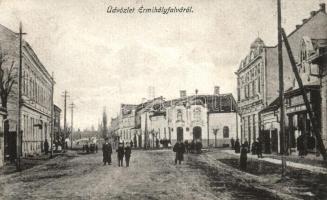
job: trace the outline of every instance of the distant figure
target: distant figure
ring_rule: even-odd
[[[45,139],[44,144],[45,153],[47,156],[49,149],[49,144],[47,140],[48,139]]]
[[[256,151],[258,158],[263,158],[262,151],[262,143],[260,139],[261,138],[257,138],[257,142]]]
[[[123,143],[120,142],[118,145],[118,147],[116,151],[117,152],[118,164],[119,167],[123,167],[124,150],[124,146]]]
[[[126,143],[125,152],[125,157],[126,167],[129,167],[129,163],[131,154],[131,148],[129,143]]]
[[[234,145],[235,153],[240,153],[240,143],[238,137],[235,142],[235,147]]]
[[[173,150],[176,154],[175,159],[175,163],[176,165],[178,160],[180,165],[183,160],[183,155],[185,152],[185,147],[183,143],[182,143],[179,139],[175,145],[174,144]]]
[[[231,148],[234,149],[235,143],[235,141],[233,137],[231,139]]]
[[[189,145],[188,140],[185,140],[184,144],[185,146],[186,153],[189,153]]]
[[[247,166],[247,158],[248,148],[246,144],[243,144],[241,149],[240,160],[240,169],[242,170],[246,170]]]
[[[250,148],[249,143],[246,138],[244,143],[243,143],[246,147],[248,151],[249,152],[250,152]]]
[[[297,139],[297,149],[299,153],[299,156],[303,157],[306,153],[305,152],[304,137],[304,136],[302,133]]]
[[[102,147],[103,155],[103,162],[105,166],[106,164],[107,162],[109,166],[110,164],[111,166],[111,160],[112,148],[108,138],[105,138],[105,142]]]
[[[198,154],[202,152],[202,143],[199,141],[198,140],[195,144],[196,153]]]
[[[251,149],[252,155],[256,155],[257,154],[257,150],[258,142],[256,141],[252,143]]]
[[[157,137],[156,142],[156,147],[158,150],[159,146],[159,139]]]
[[[194,153],[195,149],[195,144],[193,139],[190,145],[190,149],[191,153]]]
[[[130,143],[130,147],[133,148],[133,141],[131,139]]]

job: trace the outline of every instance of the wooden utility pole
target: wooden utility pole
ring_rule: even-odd
[[[285,176],[286,169],[285,152],[285,116],[284,93],[284,88],[283,65],[282,44],[282,36],[281,15],[281,0],[277,0],[277,15],[278,41],[278,55],[279,75],[279,94],[280,114],[280,135],[282,143],[281,144],[282,164],[282,178],[286,177]]]
[[[67,105],[67,97],[69,97],[68,94],[69,93],[65,90],[63,95],[64,99],[64,145],[63,143],[64,148],[62,149],[66,150],[66,145],[67,129],[66,117]]]
[[[54,74],[52,71],[51,83],[52,87],[51,94],[51,151],[50,158],[54,157],[53,156],[53,148],[54,132],[54,99],[53,101],[54,95],[54,83],[55,85],[54,78]]]
[[[310,121],[312,129],[313,129],[313,133],[316,137],[317,138],[318,148],[323,157],[325,161],[327,160],[327,156],[326,151],[321,135],[320,130],[317,124],[318,120],[315,115],[314,115],[305,89],[301,78],[298,71],[294,57],[291,49],[286,35],[284,30],[282,28],[282,33],[286,49],[288,53],[290,60],[291,65],[300,90],[301,90],[302,95]]]
[[[17,123],[16,142],[16,158],[17,156],[16,167],[17,171],[20,171],[21,169],[21,158],[22,146],[21,123],[21,107],[22,85],[22,42],[22,35],[27,33],[23,33],[22,30],[22,24],[20,21],[19,28],[19,60],[18,79],[18,89],[17,108]]]
[[[75,106],[76,105],[72,102],[70,105],[71,111],[71,137],[70,135],[71,141],[70,140],[71,143],[71,150],[72,148],[73,134],[73,114]]]

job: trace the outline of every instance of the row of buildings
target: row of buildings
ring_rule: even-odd
[[[44,141],[47,139],[50,145],[52,139],[51,134],[52,119],[54,119],[54,129],[58,136],[60,129],[60,108],[56,106],[52,105],[52,98],[54,81],[29,44],[23,40],[20,42],[19,36],[20,35],[1,25],[0,26],[0,39],[1,67],[1,81],[0,85],[1,89],[0,126],[0,166],[4,165],[4,161],[9,159],[14,160],[17,154],[17,145],[21,145],[21,156],[27,156],[41,154],[44,150]],[[20,57],[22,61],[21,82],[21,99],[18,104],[18,69]],[[18,144],[17,137],[17,122],[18,116],[20,116],[21,138],[21,144]],[[18,115],[18,106],[19,104],[22,112]],[[54,112],[54,117],[51,116],[52,108]]]
[[[168,100],[162,97],[154,98],[137,105],[121,104],[119,116],[112,118],[110,126],[111,134],[117,137],[121,141],[133,141],[134,145],[141,148],[153,147],[156,145],[156,141],[167,140],[173,144],[178,140],[191,142],[192,140],[202,142],[203,146],[230,146],[230,140],[237,137],[239,119],[236,110],[236,102],[232,94],[219,94],[219,87],[215,87],[214,94],[196,94],[187,96],[185,91],[180,91],[180,98]]]
[[[264,151],[267,153],[274,152],[278,153],[282,151],[282,139],[279,133],[279,111],[280,107],[279,103],[278,94],[279,85],[278,80],[278,53],[277,46],[267,46],[261,38],[257,38],[250,46],[249,54],[242,60],[237,71],[237,99],[238,109],[240,116],[240,138],[241,142],[247,140],[251,143],[260,136],[264,144]],[[297,68],[304,85],[312,109],[319,122],[318,122],[325,145],[327,145],[327,81],[327,62],[326,58],[327,50],[327,17],[325,4],[320,4],[320,9],[316,11],[312,11],[309,18],[303,20],[301,25],[297,25],[295,30],[290,33],[287,37],[297,64]],[[300,91],[293,73],[289,57],[283,42],[284,79],[286,118],[285,124],[286,128],[286,139],[287,149],[289,153],[296,151],[297,144],[297,138],[301,135],[306,136],[306,144],[308,151],[316,152],[316,139],[314,136],[307,111]]]

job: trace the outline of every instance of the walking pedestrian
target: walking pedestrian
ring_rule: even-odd
[[[235,142],[235,153],[240,153],[240,143],[238,137]]]
[[[173,151],[176,153],[175,158],[175,164],[177,164],[177,160],[178,161],[180,165],[183,160],[183,155],[185,152],[185,147],[183,143],[183,141],[182,143],[179,139],[175,145],[174,144]]]
[[[240,169],[242,170],[246,170],[247,166],[247,158],[248,148],[246,144],[243,144],[241,149],[240,160]]]
[[[112,147],[110,143],[109,144],[109,139],[107,138],[105,138],[105,142],[102,147],[103,155],[103,162],[105,166],[107,162],[109,166],[110,164],[111,166],[111,161]]]
[[[45,139],[44,144],[45,153],[47,156],[49,149],[49,144],[47,140],[48,139]]]
[[[126,167],[129,167],[129,163],[131,154],[131,148],[129,143],[126,143],[125,152],[125,157]]]
[[[124,150],[124,146],[122,142],[121,141],[118,145],[118,147],[116,151],[117,152],[118,164],[119,167],[123,167]]]

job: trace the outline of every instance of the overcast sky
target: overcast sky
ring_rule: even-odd
[[[117,115],[120,103],[140,103],[143,97],[148,97],[148,86],[154,86],[156,96],[163,96],[168,99],[178,97],[180,89],[184,89],[191,95],[197,88],[201,94],[211,94],[215,85],[220,86],[222,93],[231,93],[236,94],[236,78],[234,73],[237,69],[241,59],[247,55],[251,42],[259,35],[267,45],[275,45],[277,37],[276,28],[276,0],[195,0],[191,1],[177,0],[133,0],[82,0],[0,0],[0,24],[18,32],[19,21],[22,21],[24,32],[28,33],[24,38],[28,41],[49,73],[54,72],[56,81],[55,90],[55,103],[63,108],[62,92],[66,89],[70,96],[68,102],[74,101],[76,108],[74,115],[74,126],[82,129],[93,126],[97,127],[98,122],[101,118],[103,107],[106,106],[109,118]],[[294,29],[296,24],[301,24],[302,19],[310,17],[310,11],[319,9],[319,4],[327,0],[284,0],[282,4],[283,24],[288,34]],[[189,14],[110,14],[106,12],[109,5],[116,6],[128,6],[137,8],[142,5],[146,7],[161,6],[193,6],[194,13]],[[68,123],[70,123],[70,112],[68,112]]]

